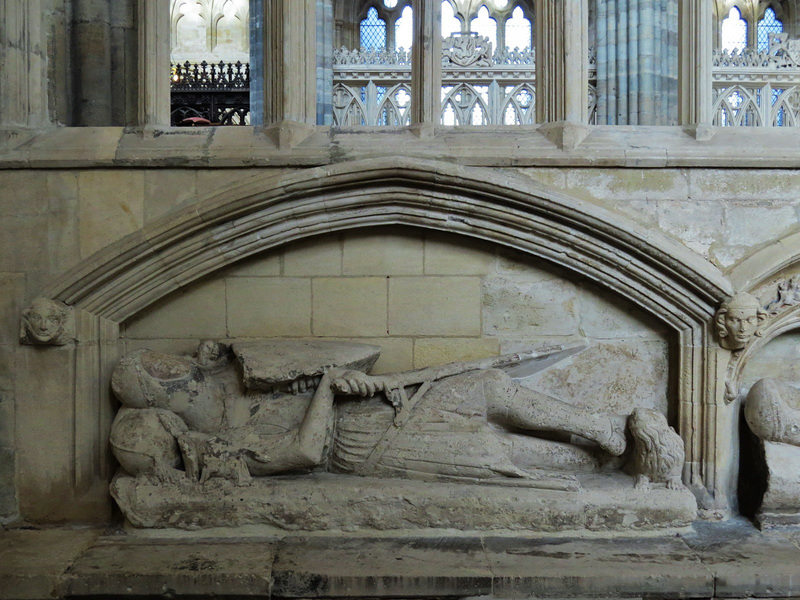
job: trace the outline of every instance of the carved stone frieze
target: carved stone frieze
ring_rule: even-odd
[[[74,339],[74,318],[72,308],[61,302],[47,298],[40,297],[33,300],[27,309],[23,310],[20,329],[20,343],[28,345],[65,345]]]
[[[800,304],[800,282],[796,282],[794,277],[787,280],[782,280],[777,284],[776,297],[764,307],[770,317],[777,315],[788,308]]]
[[[454,65],[460,67],[491,67],[493,63],[492,45],[488,37],[472,34],[452,35],[443,40],[443,66]]]

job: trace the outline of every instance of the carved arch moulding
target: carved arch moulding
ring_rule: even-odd
[[[404,159],[381,159],[353,162],[252,179],[151,224],[86,259],[45,290],[46,295],[105,322],[118,324],[175,290],[249,256],[318,234],[382,225],[402,225],[454,233],[493,242],[554,263],[623,296],[667,326],[677,340],[676,373],[681,374],[672,400],[678,408],[678,427],[686,448],[685,482],[714,492],[726,486],[716,448],[725,446],[717,427],[717,405],[722,403],[724,371],[720,374],[710,325],[717,306],[732,290],[722,272],[672,239],[643,228],[597,206],[570,197],[519,174],[467,168],[441,162]]]

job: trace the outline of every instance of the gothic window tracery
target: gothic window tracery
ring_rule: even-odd
[[[765,11],[763,17],[759,20],[757,28],[757,40],[758,50],[764,52],[768,50],[769,46],[769,35],[783,32],[783,23],[777,17],[775,10],[769,6]]]
[[[445,125],[531,124],[535,122],[535,70],[533,46],[533,0],[441,0],[442,15],[443,61],[440,122]],[[409,0],[371,0],[359,2],[340,1],[338,10],[337,35],[338,44],[334,50],[333,97],[333,123],[340,126],[361,125],[388,126],[407,125],[410,121],[411,81],[410,50],[413,46],[412,11]],[[348,43],[348,6],[354,7],[350,14],[356,27],[358,45]]]
[[[748,24],[742,17],[741,11],[736,7],[732,7],[729,12],[727,17],[721,21],[721,46],[723,50],[731,51],[736,50],[744,50],[747,46]]]
[[[386,47],[386,22],[378,16],[377,8],[370,7],[367,13],[367,17],[360,22],[360,27],[359,31],[360,37],[360,48],[363,50],[384,50]]]

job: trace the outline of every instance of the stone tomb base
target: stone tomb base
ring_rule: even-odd
[[[760,527],[769,527],[781,525],[795,525],[800,524],[800,447],[781,443],[763,442],[764,451],[767,473],[767,486],[757,518]]]
[[[156,486],[123,474],[117,476],[111,486],[112,494],[134,527],[196,529],[260,524],[291,531],[413,530],[444,529],[483,531],[543,531],[595,530],[638,531],[688,526],[696,517],[696,501],[688,490],[668,490],[662,485],[649,490],[635,490],[632,478],[621,474],[581,476],[576,490],[558,490],[511,486],[508,479],[505,485],[449,483],[320,474],[263,478],[246,487],[201,487],[192,485]]]

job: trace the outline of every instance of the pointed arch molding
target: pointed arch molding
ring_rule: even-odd
[[[396,224],[452,232],[501,244],[547,260],[575,272],[623,296],[668,325],[678,335],[680,383],[678,387],[679,427],[687,443],[688,478],[713,490],[716,393],[708,358],[708,324],[719,301],[731,292],[729,283],[715,267],[673,240],[639,226],[610,211],[557,192],[517,172],[470,168],[434,161],[383,158],[308,169],[287,174],[256,177],[150,225],[91,256],[66,274],[47,290],[48,295],[112,321],[121,322],[178,288],[253,254],[317,234],[372,226]]]

